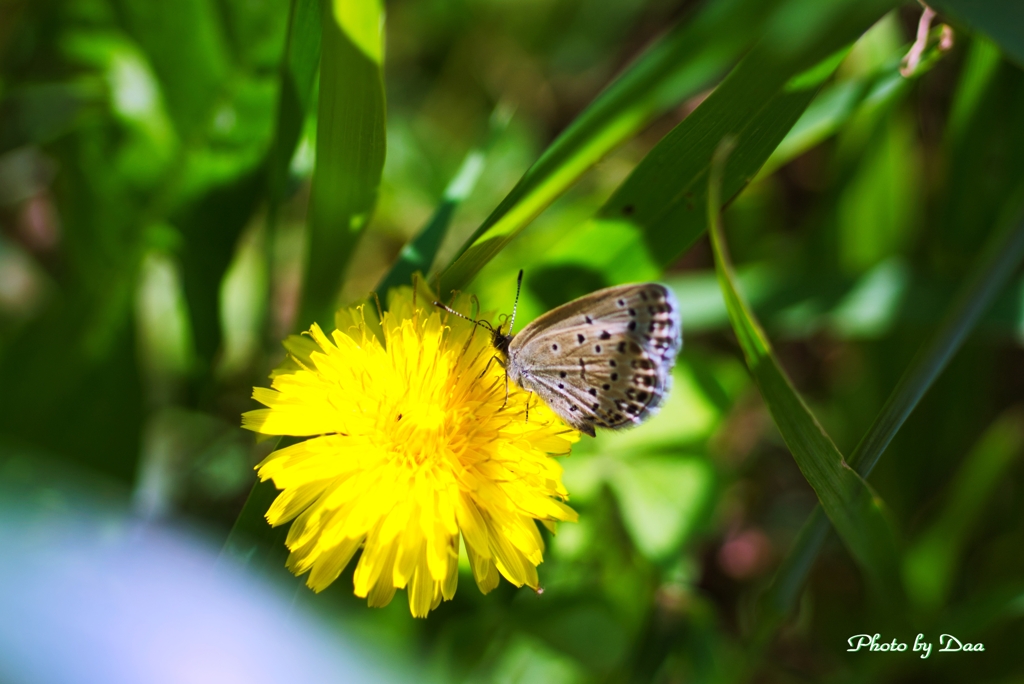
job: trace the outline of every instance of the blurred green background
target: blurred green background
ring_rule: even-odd
[[[683,309],[684,342],[671,397],[657,417],[638,430],[584,439],[562,465],[579,524],[561,526],[540,568],[543,595],[503,585],[484,598],[465,572],[456,599],[416,622],[402,599],[375,611],[351,595],[351,568],[322,596],[285,577],[299,601],[353,630],[371,648],[413,662],[441,682],[1024,681],[1020,645],[1024,637],[1024,290],[1017,244],[1024,175],[1024,10],[1013,0],[946,0],[924,32],[920,60],[907,61],[923,10],[917,3],[839,0],[398,0],[388,3],[303,0],[0,0],[0,479],[91,472],[119,485],[143,521],[187,520],[210,531],[258,574],[286,576],[280,539],[258,517],[274,492],[256,487],[252,467],[273,447],[238,428],[253,385],[265,385],[286,336],[420,270],[434,287],[475,292],[486,311],[510,311],[518,269],[526,271],[518,324],[598,287],[653,278],[672,285]],[[896,432],[870,480],[896,541],[888,594],[877,589],[835,534],[793,571],[799,531],[818,500],[747,368],[730,324],[706,230],[710,155],[727,133],[739,142],[723,169],[724,224],[740,287],[773,342],[777,359],[840,452],[850,457],[872,425],[889,419]],[[941,632],[985,645],[985,653],[847,653],[849,636],[874,633],[912,643],[918,631],[937,644]],[[904,374],[927,365],[918,351],[930,343],[951,359],[925,373],[903,414],[886,401]],[[764,598],[781,586],[792,586],[775,619]]]

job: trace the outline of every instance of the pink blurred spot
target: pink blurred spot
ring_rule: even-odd
[[[48,193],[44,191],[34,195],[26,200],[20,208],[18,218],[18,231],[29,248],[36,252],[50,251],[59,243],[60,233],[59,220],[56,209]]]
[[[748,579],[757,576],[767,569],[772,555],[772,546],[770,541],[764,533],[757,529],[749,529],[730,536],[718,551],[718,563],[722,570],[729,576],[738,580]]]

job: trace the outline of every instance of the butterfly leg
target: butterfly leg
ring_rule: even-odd
[[[497,361],[500,366],[504,367],[504,364],[498,355],[493,355],[486,365],[484,369],[478,378],[483,378],[486,374],[492,362]]]
[[[508,375],[507,369],[506,367],[505,378],[505,399],[503,403],[502,408],[504,408],[507,404],[509,394]]]
[[[532,389],[528,394],[526,402],[525,417],[525,422],[528,423],[529,421],[529,413],[530,401],[533,395]]]

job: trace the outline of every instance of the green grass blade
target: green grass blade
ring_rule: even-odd
[[[349,3],[335,0],[323,3],[322,40],[316,157],[309,209],[309,243],[299,327],[304,328],[314,321],[332,321],[338,295],[354,248],[369,220],[377,198],[386,149],[384,85],[382,72],[383,10],[380,2]]]
[[[598,213],[597,221],[623,225],[642,238],[650,262],[662,267],[670,263],[705,231],[706,223],[704,214],[711,161],[717,142],[730,135],[738,142],[723,175],[722,196],[729,199],[746,186],[795,124],[844,55],[843,49],[895,5],[891,0],[815,2],[791,2],[788,8],[810,19],[784,31],[770,30],[720,86],[649,153]]]
[[[910,92],[915,82],[934,67],[946,52],[941,45],[942,29],[937,27],[930,34],[928,46],[922,55],[915,71],[909,76],[904,76],[901,71],[903,57],[911,48],[910,44],[905,45],[885,64],[879,68],[844,80],[825,85],[759,171],[759,178],[767,175],[834,135],[850,121],[867,109],[879,111],[891,109]]]
[[[404,246],[395,262],[376,288],[382,304],[386,302],[386,293],[393,287],[410,284],[414,272],[427,273],[432,265],[449,227],[456,210],[472,191],[484,168],[487,153],[493,143],[507,127],[512,113],[510,108],[500,105],[492,115],[488,138],[484,145],[471,149],[465,157],[459,169],[446,188],[440,203],[427,223],[414,239]]]
[[[442,270],[440,292],[463,288],[500,249],[603,156],[639,131],[657,116],[679,102],[700,92],[722,75],[754,42],[768,16],[781,4],[780,0],[727,0],[708,3],[692,20],[684,22],[642,56],[598,97],[546,150],[508,195],[468,240],[455,261]]]
[[[878,416],[851,456],[850,463],[860,475],[867,477],[901,426],[927,390],[931,386],[982,315],[1005,285],[1024,256],[1024,220],[1018,218],[1016,222],[1006,222],[1005,229],[995,232],[976,259],[972,270],[938,330],[917,356],[892,392]],[[762,600],[762,608],[754,638],[764,644],[791,609],[816,557],[828,535],[829,521],[817,508],[809,518]]]
[[[777,628],[792,610],[804,588],[804,584],[822,546],[832,531],[832,527],[822,507],[817,505],[801,528],[790,551],[782,561],[773,578],[770,587],[758,602],[755,626],[749,656],[751,664],[755,664]]]
[[[975,266],[932,340],[922,350],[894,389],[875,422],[851,455],[851,464],[865,477],[869,475],[902,424],[976,324],[979,319],[1009,280],[1024,255],[1024,219],[1006,224],[1006,228],[995,233],[975,262]]]
[[[952,102],[945,133],[945,145],[951,149],[962,141],[985,93],[997,73],[1001,57],[998,46],[981,36],[972,40],[964,60],[963,72],[960,77]]]
[[[286,193],[289,166],[307,116],[313,104],[316,74],[320,58],[322,29],[321,16],[318,0],[291,0],[288,35],[281,67],[281,88],[279,97],[276,130],[268,161],[268,182],[271,207],[273,212]]]
[[[288,551],[285,542],[288,526],[271,527],[265,516],[279,492],[270,481],[256,483],[251,490],[244,505],[227,537],[221,550],[221,558],[229,558],[238,564],[247,567],[254,572],[265,573],[275,578],[285,578],[289,577],[285,567]]]
[[[220,559],[229,559],[235,564],[246,567],[250,572],[284,583],[293,583],[299,587],[304,581],[293,576],[286,568],[286,561],[290,551],[285,543],[289,525],[271,526],[266,518],[266,513],[280,492],[272,481],[261,481],[257,479],[253,485],[221,548]],[[272,450],[286,447],[297,440],[276,436],[258,444],[256,450],[261,456],[269,454]]]
[[[792,386],[777,360],[765,334],[737,289],[735,277],[727,254],[719,216],[721,179],[728,145],[723,144],[715,154],[708,186],[708,205],[709,229],[716,267],[731,322],[750,371],[774,420],[802,473],[814,490],[826,514],[838,531],[844,543],[881,597],[890,601],[899,600],[898,565],[896,544],[881,502],[854,470],[847,465],[839,451]]]

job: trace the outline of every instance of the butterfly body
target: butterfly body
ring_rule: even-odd
[[[541,316],[515,335],[502,334],[499,327],[492,336],[495,348],[504,355],[509,379],[525,389],[535,392],[569,425],[593,437],[596,427],[616,429],[639,424],[654,413],[669,389],[672,368],[682,343],[679,307],[670,290],[655,282],[612,287],[597,291],[558,307]]]

